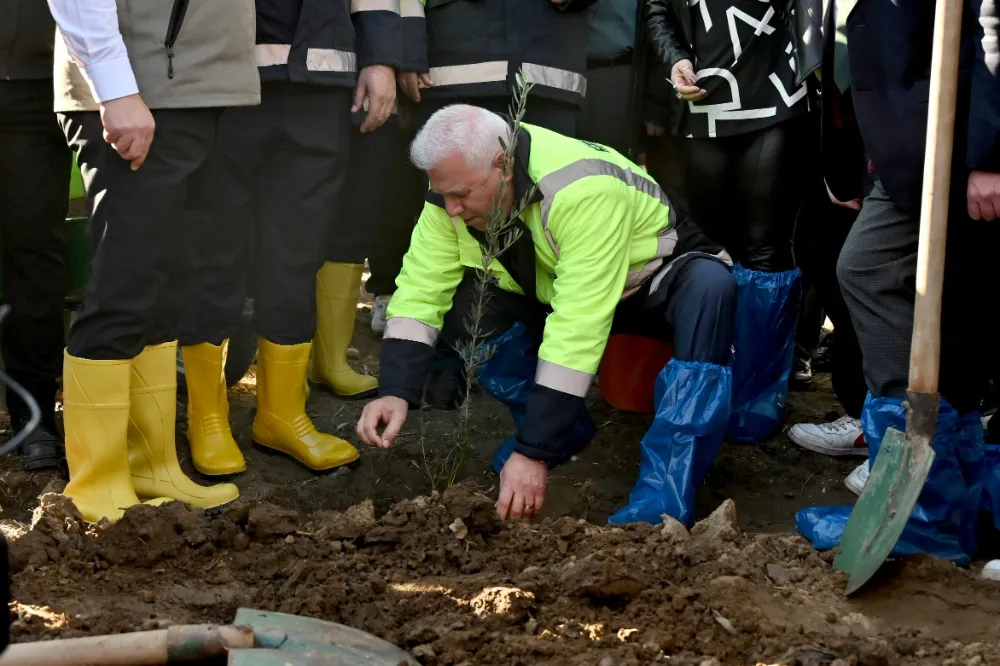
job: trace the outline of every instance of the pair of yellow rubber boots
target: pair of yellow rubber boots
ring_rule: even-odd
[[[113,522],[120,519],[126,509],[143,501],[155,504],[177,499],[202,508],[218,507],[238,498],[239,492],[235,485],[227,483],[207,487],[196,484],[183,473],[178,462],[175,439],[177,343],[171,342],[148,347],[135,359],[107,361],[80,359],[65,353],[63,382],[65,441],[70,480],[63,493],[71,498],[86,520],[98,523],[103,517]]]
[[[313,343],[281,345],[262,339],[259,345],[256,382],[257,412],[253,427],[253,439],[260,445],[288,454],[313,470],[323,471],[352,462],[358,458],[358,450],[345,440],[317,430],[304,410],[308,393],[307,376],[328,385],[338,394],[347,397],[367,395],[377,388],[377,379],[353,372],[347,362],[347,349],[353,336],[357,298],[364,266],[349,264],[326,263],[317,275],[318,329]],[[183,348],[188,395],[188,434],[194,466],[201,473],[210,476],[230,475],[245,471],[245,460],[231,433],[227,391],[224,375],[227,345],[204,344]]]

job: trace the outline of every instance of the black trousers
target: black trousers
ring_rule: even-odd
[[[868,388],[875,397],[903,398],[908,383],[909,361],[915,296],[919,217],[898,207],[877,182],[849,233],[837,265],[837,275],[863,353],[864,373]],[[976,409],[985,393],[992,369],[995,326],[982,300],[988,298],[995,283],[995,270],[989,259],[1000,238],[1000,229],[989,223],[972,221],[964,214],[965,200],[954,202],[949,222],[941,322],[941,351],[939,392],[961,413]]]
[[[864,379],[861,350],[836,274],[836,265],[849,233],[858,216],[857,212],[831,203],[821,180],[813,182],[808,191],[806,204],[797,229],[795,250],[796,262],[803,274],[803,279],[811,285],[817,308],[829,317],[835,328],[831,351],[831,380],[834,392],[847,414],[856,418],[860,417],[866,396],[867,386]],[[812,322],[818,327],[822,322]],[[803,325],[800,319],[800,332]]]
[[[350,159],[346,182],[341,194],[336,219],[328,229],[327,244],[327,261],[360,264],[368,258],[372,273],[368,283],[369,290],[384,277],[391,281],[396,277],[381,270],[383,256],[402,246],[404,253],[415,220],[406,221],[402,202],[412,201],[415,196],[421,196],[418,183],[404,173],[409,167],[406,152],[408,145],[400,117],[395,114],[381,127],[363,135],[356,127],[351,134]]]
[[[632,104],[633,80],[633,71],[632,64],[627,63],[603,67],[589,67],[587,71],[587,95],[577,121],[577,134],[578,138],[608,146],[627,156],[633,139]],[[529,110],[533,101],[529,95]]]
[[[122,360],[136,357],[146,346],[176,340],[178,318],[185,295],[171,276],[189,271],[185,259],[190,240],[186,204],[192,180],[209,158],[215,142],[220,110],[212,109],[153,110],[157,129],[145,163],[136,172],[104,141],[102,124],[98,112],[59,114],[60,123],[68,141],[77,153],[88,196],[95,244],[91,278],[78,317],[71,329],[68,350],[72,356],[97,360]]]
[[[68,204],[71,155],[52,111],[53,96],[51,79],[34,81],[0,81],[0,238],[2,242],[3,300],[12,309],[2,325],[2,356],[7,373],[30,392],[39,405],[43,417],[51,427],[57,383],[62,368],[63,334],[63,314],[67,283],[64,230]],[[27,407],[13,391],[7,391],[7,406],[15,429],[30,416]]]
[[[712,239],[724,245],[734,259],[750,269],[771,272],[789,270],[794,267],[791,241],[807,184],[818,172],[815,157],[818,153],[818,129],[813,114],[803,114],[778,124],[758,131],[732,136],[678,141],[685,173],[685,197],[691,216]]]
[[[192,297],[181,324],[180,339],[182,346],[207,342],[217,345],[234,334],[240,325],[250,278],[254,300],[254,325],[259,336],[279,345],[295,345],[312,340],[316,326],[316,273],[328,256],[326,241],[338,214],[338,206],[348,164],[351,137],[350,90],[272,82],[262,84],[262,105],[225,109],[219,122],[218,143],[212,157],[210,200],[191,204],[212,211],[211,222],[203,231],[192,283]],[[251,276],[247,269],[251,240],[255,243]],[[358,211],[352,224],[365,224],[364,211]]]

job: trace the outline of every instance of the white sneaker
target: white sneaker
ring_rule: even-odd
[[[860,496],[862,493],[869,477],[870,470],[868,461],[865,461],[853,470],[845,480],[845,486],[854,494]]]
[[[868,456],[868,450],[860,420],[848,416],[844,416],[832,422],[819,424],[796,424],[789,431],[789,436],[793,442],[809,450],[831,456]]]
[[[986,580],[997,582],[1000,582],[1000,560],[992,560],[986,564],[981,573],[981,577]]]
[[[386,325],[386,318],[387,306],[392,296],[375,296],[373,303],[373,307],[371,319],[371,329],[373,333],[380,336],[384,333]]]

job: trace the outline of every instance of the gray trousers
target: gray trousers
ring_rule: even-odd
[[[904,398],[908,382],[910,349],[914,308],[919,222],[919,216],[898,208],[877,180],[845,242],[837,266],[837,276],[863,353],[865,381],[874,397]],[[952,214],[949,223],[942,315],[940,392],[960,413],[976,409],[986,390],[992,352],[989,336],[991,331],[984,302],[991,298],[996,288],[995,272],[991,276],[990,259],[996,248],[997,228],[995,223],[971,221],[966,215]],[[965,201],[953,203],[952,209],[964,209]]]

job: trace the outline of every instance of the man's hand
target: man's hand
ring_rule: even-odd
[[[862,199],[856,199],[848,201],[842,201],[838,200],[824,180],[825,185],[829,200],[835,205],[847,208],[856,211],[860,211],[862,206]]]
[[[361,133],[372,131],[383,125],[391,113],[396,97],[396,82],[393,68],[386,65],[369,65],[361,70],[355,92],[352,113],[357,112],[363,108],[367,111],[367,116],[361,127]]]
[[[690,102],[698,101],[707,96],[708,92],[697,86],[697,76],[694,71],[691,61],[686,59],[682,59],[672,66],[670,82],[674,88],[679,98],[685,101]]]
[[[408,403],[399,397],[385,396],[366,404],[356,427],[356,433],[365,444],[382,448],[389,448],[405,423],[408,411]],[[387,424],[381,435],[377,432],[380,424]]]
[[[970,217],[975,220],[981,220],[992,221],[1000,217],[1000,174],[982,171],[972,171],[968,179],[967,198],[968,212]]]
[[[399,86],[409,98],[415,102],[421,102],[420,89],[433,86],[433,82],[428,73],[406,72],[400,72],[397,76],[397,82]]]
[[[103,135],[106,142],[112,146],[122,159],[130,162],[133,171],[139,169],[145,161],[154,136],[155,126],[154,118],[138,93],[101,103],[100,112],[104,131]]]
[[[514,451],[508,459],[500,474],[500,486],[497,512],[501,519],[505,519],[509,516],[514,519],[534,516],[540,513],[543,504],[547,480],[547,466],[544,462],[532,459]]]

